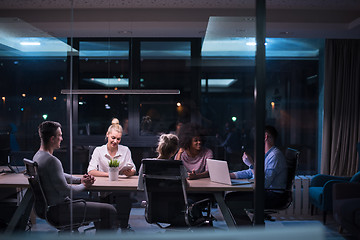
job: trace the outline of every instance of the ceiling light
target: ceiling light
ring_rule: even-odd
[[[39,46],[42,44],[39,42],[20,42],[21,45],[26,46]]]
[[[128,87],[129,85],[129,79],[127,78],[91,78],[89,79],[83,79],[86,81],[94,83],[107,87]]]
[[[256,42],[246,42],[246,45],[249,46],[256,46]]]
[[[206,86],[206,81],[208,81],[208,86],[209,88],[214,87],[225,88],[230,86],[238,80],[236,79],[201,79],[201,86],[204,87]]]
[[[67,40],[62,41],[56,38],[26,22],[18,18],[0,18],[0,44],[5,45],[14,49],[21,51],[21,56],[36,56],[40,55],[53,56],[67,56],[68,52],[79,52],[74,49],[65,42]],[[36,48],[36,52],[34,49],[33,46],[40,46],[41,44],[41,48]]]

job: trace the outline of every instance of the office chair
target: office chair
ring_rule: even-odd
[[[213,218],[210,213],[211,208],[210,203],[210,199],[205,199],[193,203],[189,203],[186,191],[187,182],[185,178],[181,173],[182,162],[173,160],[145,159],[142,159],[144,187],[146,199],[145,208],[145,218],[147,222],[151,224],[155,223],[161,228],[166,228],[159,223],[171,224],[169,226],[189,227],[194,226],[199,226],[205,224],[211,225]],[[203,214],[205,212],[205,217]]]
[[[292,191],[293,186],[298,163],[300,155],[300,153],[298,150],[288,147],[285,151],[285,157],[287,165],[287,179],[285,192],[286,196],[286,201],[282,204],[273,208],[269,209],[264,209],[264,219],[267,220],[271,221],[275,221],[275,219],[270,215],[273,214],[278,213],[279,211],[287,209],[291,204],[293,200],[293,196]],[[247,213],[252,213],[253,215],[254,210],[252,209],[246,209]],[[282,190],[284,189],[265,189],[265,191]]]
[[[76,230],[80,227],[88,224],[94,221],[87,222],[85,221],[86,213],[86,201],[81,199],[77,200],[74,200],[63,203],[64,204],[78,203],[80,202],[85,205],[85,209],[83,218],[81,222],[75,222],[71,224],[62,225],[58,223],[56,219],[53,219],[47,215],[52,206],[48,204],[44,191],[43,191],[39,175],[38,174],[38,164],[28,159],[23,159],[26,169],[26,173],[24,174],[28,179],[30,187],[33,192],[35,201],[34,202],[34,209],[36,214],[39,218],[44,219],[51,225],[58,229],[60,231],[70,231],[74,229]]]

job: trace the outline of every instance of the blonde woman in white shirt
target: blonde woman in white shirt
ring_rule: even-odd
[[[111,159],[118,160],[119,164],[120,174],[125,175],[129,177],[134,175],[136,172],[136,168],[133,162],[131,157],[131,153],[129,148],[120,144],[121,139],[123,130],[120,124],[112,124],[108,129],[106,136],[107,140],[107,144],[101,146],[96,148],[93,153],[88,167],[88,173],[96,177],[104,177],[108,176],[108,164]],[[118,219],[121,230],[129,230],[128,222],[132,203],[130,197],[130,193],[118,192],[113,192],[110,194],[101,196],[100,201],[103,202],[111,203],[115,202],[118,215]],[[132,168],[126,168],[125,170],[121,170],[126,166],[130,166]]]
[[[108,176],[108,164],[111,159],[118,160],[120,164],[119,163],[120,174],[128,176],[133,176],[136,172],[136,168],[133,162],[131,157],[131,153],[129,148],[120,144],[121,139],[123,130],[120,124],[112,124],[108,129],[106,136],[107,140],[107,144],[101,146],[96,148],[93,153],[90,161],[88,169],[88,173],[94,176]],[[122,171],[125,166],[130,166],[130,164],[133,168]]]

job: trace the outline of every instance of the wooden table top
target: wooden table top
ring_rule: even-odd
[[[110,181],[108,177],[96,177],[96,180],[94,184],[89,190],[94,191],[113,191],[117,190],[132,191],[136,191],[138,183],[138,176],[127,177],[125,176],[119,176],[118,181]],[[202,178],[204,179],[188,180],[189,186],[187,190],[193,192],[202,192],[207,191],[211,192],[222,191],[253,191],[253,184],[249,183],[250,184],[232,186],[213,182],[210,181],[210,178]],[[11,173],[2,173],[0,176],[0,187],[13,187],[28,188],[29,186],[27,179],[22,173],[17,174]],[[82,175],[74,175],[78,177]]]

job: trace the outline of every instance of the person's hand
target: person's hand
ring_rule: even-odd
[[[253,159],[249,156],[245,153],[247,152],[244,152],[242,158],[243,162],[248,166],[253,165]]]
[[[129,177],[134,175],[135,173],[136,172],[132,169],[126,169],[128,170],[124,170],[120,173],[123,175],[125,175]]]
[[[81,183],[87,188],[91,187],[94,183],[95,182],[95,178],[92,175],[84,174],[81,179]]]
[[[179,148],[179,149],[175,157],[175,160],[180,160],[181,158],[181,154],[186,150],[183,148]]]
[[[195,170],[192,170],[192,172],[189,172],[188,175],[188,179],[191,180],[199,178],[198,177],[196,173],[195,174]]]

